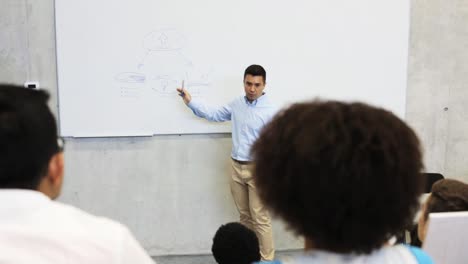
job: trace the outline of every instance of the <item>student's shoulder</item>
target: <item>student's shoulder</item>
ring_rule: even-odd
[[[434,263],[429,255],[421,249],[416,247],[410,246],[405,246],[412,254],[416,259],[418,264],[432,264]]]
[[[106,217],[98,216],[94,215],[74,206],[58,202],[54,202],[53,207],[54,215],[62,221],[65,226],[68,223],[70,227],[81,228],[88,230],[92,232],[93,230],[98,233],[111,235],[113,236],[124,235],[128,232],[126,227],[122,224],[114,220],[110,219]]]

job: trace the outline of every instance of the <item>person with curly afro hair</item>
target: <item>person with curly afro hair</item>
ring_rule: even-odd
[[[419,204],[418,198],[422,192],[424,181],[421,172],[423,165],[419,140],[411,128],[391,112],[362,103],[351,103],[315,100],[310,102],[297,103],[278,113],[262,131],[252,150],[255,163],[254,176],[260,197],[273,213],[283,219],[293,231],[305,238],[305,253],[294,257],[292,263],[433,263],[428,255],[419,249],[402,245],[390,246],[387,241],[411,222]]]

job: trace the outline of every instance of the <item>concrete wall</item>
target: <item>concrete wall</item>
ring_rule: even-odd
[[[228,188],[229,157],[231,142],[229,134],[208,135],[161,136],[144,138],[69,139],[66,143],[66,180],[61,200],[97,214],[117,219],[127,224],[151,254],[187,254],[208,252],[213,234],[220,224],[238,219]],[[463,102],[468,101],[468,89],[464,86],[468,81],[468,55],[465,50],[468,46],[468,2],[461,0],[444,1],[440,0],[412,0],[411,33],[407,101],[407,120],[417,131],[424,145],[427,171],[441,172],[447,177],[468,180],[468,133],[463,133],[468,127],[468,106]],[[27,80],[38,80],[52,95],[50,106],[57,113],[57,91],[55,54],[54,9],[52,0],[0,0],[0,82],[23,83]],[[301,242],[285,230],[279,221],[274,222],[277,248],[292,248],[301,246]]]
[[[406,119],[418,133],[423,143],[425,150],[425,163],[427,171],[443,173],[446,177],[455,178],[468,182],[468,54],[468,0],[453,0],[449,1],[437,0],[412,0],[409,59],[409,64]]]
[[[229,161],[231,142],[230,134],[210,135],[157,136],[146,138],[67,139],[65,152],[66,166],[65,184],[60,200],[74,205],[96,214],[110,217],[127,224],[151,255],[210,253],[212,238],[219,225],[239,219],[231,197],[228,185]],[[50,107],[57,113],[57,92],[54,17],[54,2],[50,0],[0,0],[0,82],[23,83],[27,80],[39,80],[42,86],[51,93]],[[286,231],[280,221],[274,221],[274,228],[276,244],[279,249],[297,248],[302,246],[302,241]]]

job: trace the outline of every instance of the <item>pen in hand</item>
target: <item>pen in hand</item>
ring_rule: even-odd
[[[181,90],[179,95],[182,97],[186,96],[185,95],[184,90],[184,79],[182,82]]]
[[[176,89],[178,93],[179,96],[182,97],[183,100],[186,105],[188,105],[189,104],[191,100],[191,96],[188,90],[185,90],[185,80],[183,80],[182,83],[182,87]]]

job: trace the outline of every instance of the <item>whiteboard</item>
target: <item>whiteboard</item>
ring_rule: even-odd
[[[194,116],[174,90],[184,81],[186,88],[195,96],[212,106],[221,106],[243,94],[243,71],[251,64],[259,64],[265,67],[267,74],[266,92],[278,106],[316,98],[363,101],[389,109],[401,117],[405,114],[405,103],[409,22],[409,1],[399,0],[299,0],[295,1],[247,0],[228,1],[210,0],[191,1],[187,0],[83,0],[77,1],[55,0],[60,131],[62,136],[82,137],[131,136],[160,134],[215,133],[230,132],[230,123],[211,123]]]

